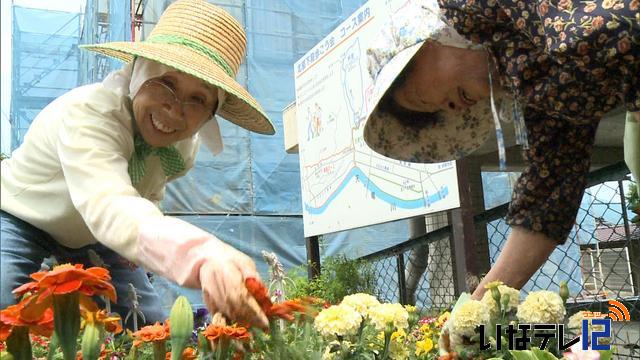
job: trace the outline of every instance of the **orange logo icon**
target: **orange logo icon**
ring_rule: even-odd
[[[611,318],[614,321],[630,321],[630,315],[628,310],[625,305],[624,305],[618,301],[614,300],[609,300],[609,313],[607,316]]]

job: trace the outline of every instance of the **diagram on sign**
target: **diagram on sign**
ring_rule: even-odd
[[[458,192],[454,162],[435,164],[419,164],[396,161],[373,152],[364,142],[363,131],[368,109],[368,102],[373,86],[371,78],[367,71],[366,45],[374,37],[380,22],[375,18],[382,18],[390,9],[389,1],[380,0],[367,3],[296,63],[296,102],[297,110],[304,225],[305,237],[339,231],[458,207]]]

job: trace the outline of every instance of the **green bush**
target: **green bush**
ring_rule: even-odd
[[[370,264],[362,261],[348,259],[343,255],[338,255],[323,259],[321,266],[321,275],[317,278],[310,281],[307,278],[307,269],[303,266],[295,268],[288,273],[291,281],[285,292],[287,298],[296,298],[306,296],[311,296],[321,298],[333,304],[341,300],[344,296],[356,293],[367,293],[376,296],[376,284],[374,270]]]

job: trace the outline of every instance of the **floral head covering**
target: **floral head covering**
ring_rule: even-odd
[[[385,156],[402,161],[430,163],[442,162],[461,158],[473,152],[488,139],[493,130],[491,101],[486,99],[467,109],[454,111],[440,112],[438,117],[426,116],[424,121],[410,122],[380,110],[379,106],[391,85],[427,40],[434,41],[446,46],[470,49],[482,49],[461,36],[441,18],[439,6],[435,0],[409,0],[407,4],[393,14],[376,38],[376,43],[367,50],[369,73],[374,83],[373,93],[370,99],[369,113],[365,124],[364,135],[365,142],[375,151]]]

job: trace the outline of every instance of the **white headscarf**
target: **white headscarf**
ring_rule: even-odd
[[[135,61],[124,66],[119,70],[111,72],[103,81],[104,86],[127,95],[132,100],[146,81],[153,78],[159,77],[170,71],[175,71],[175,69],[155,61],[149,60],[138,56]],[[212,154],[216,155],[223,150],[223,144],[218,123],[214,115],[202,127],[195,136],[199,136],[202,141]],[[218,94],[218,102],[216,112],[217,114],[225,101],[226,93],[223,89],[216,87]]]

